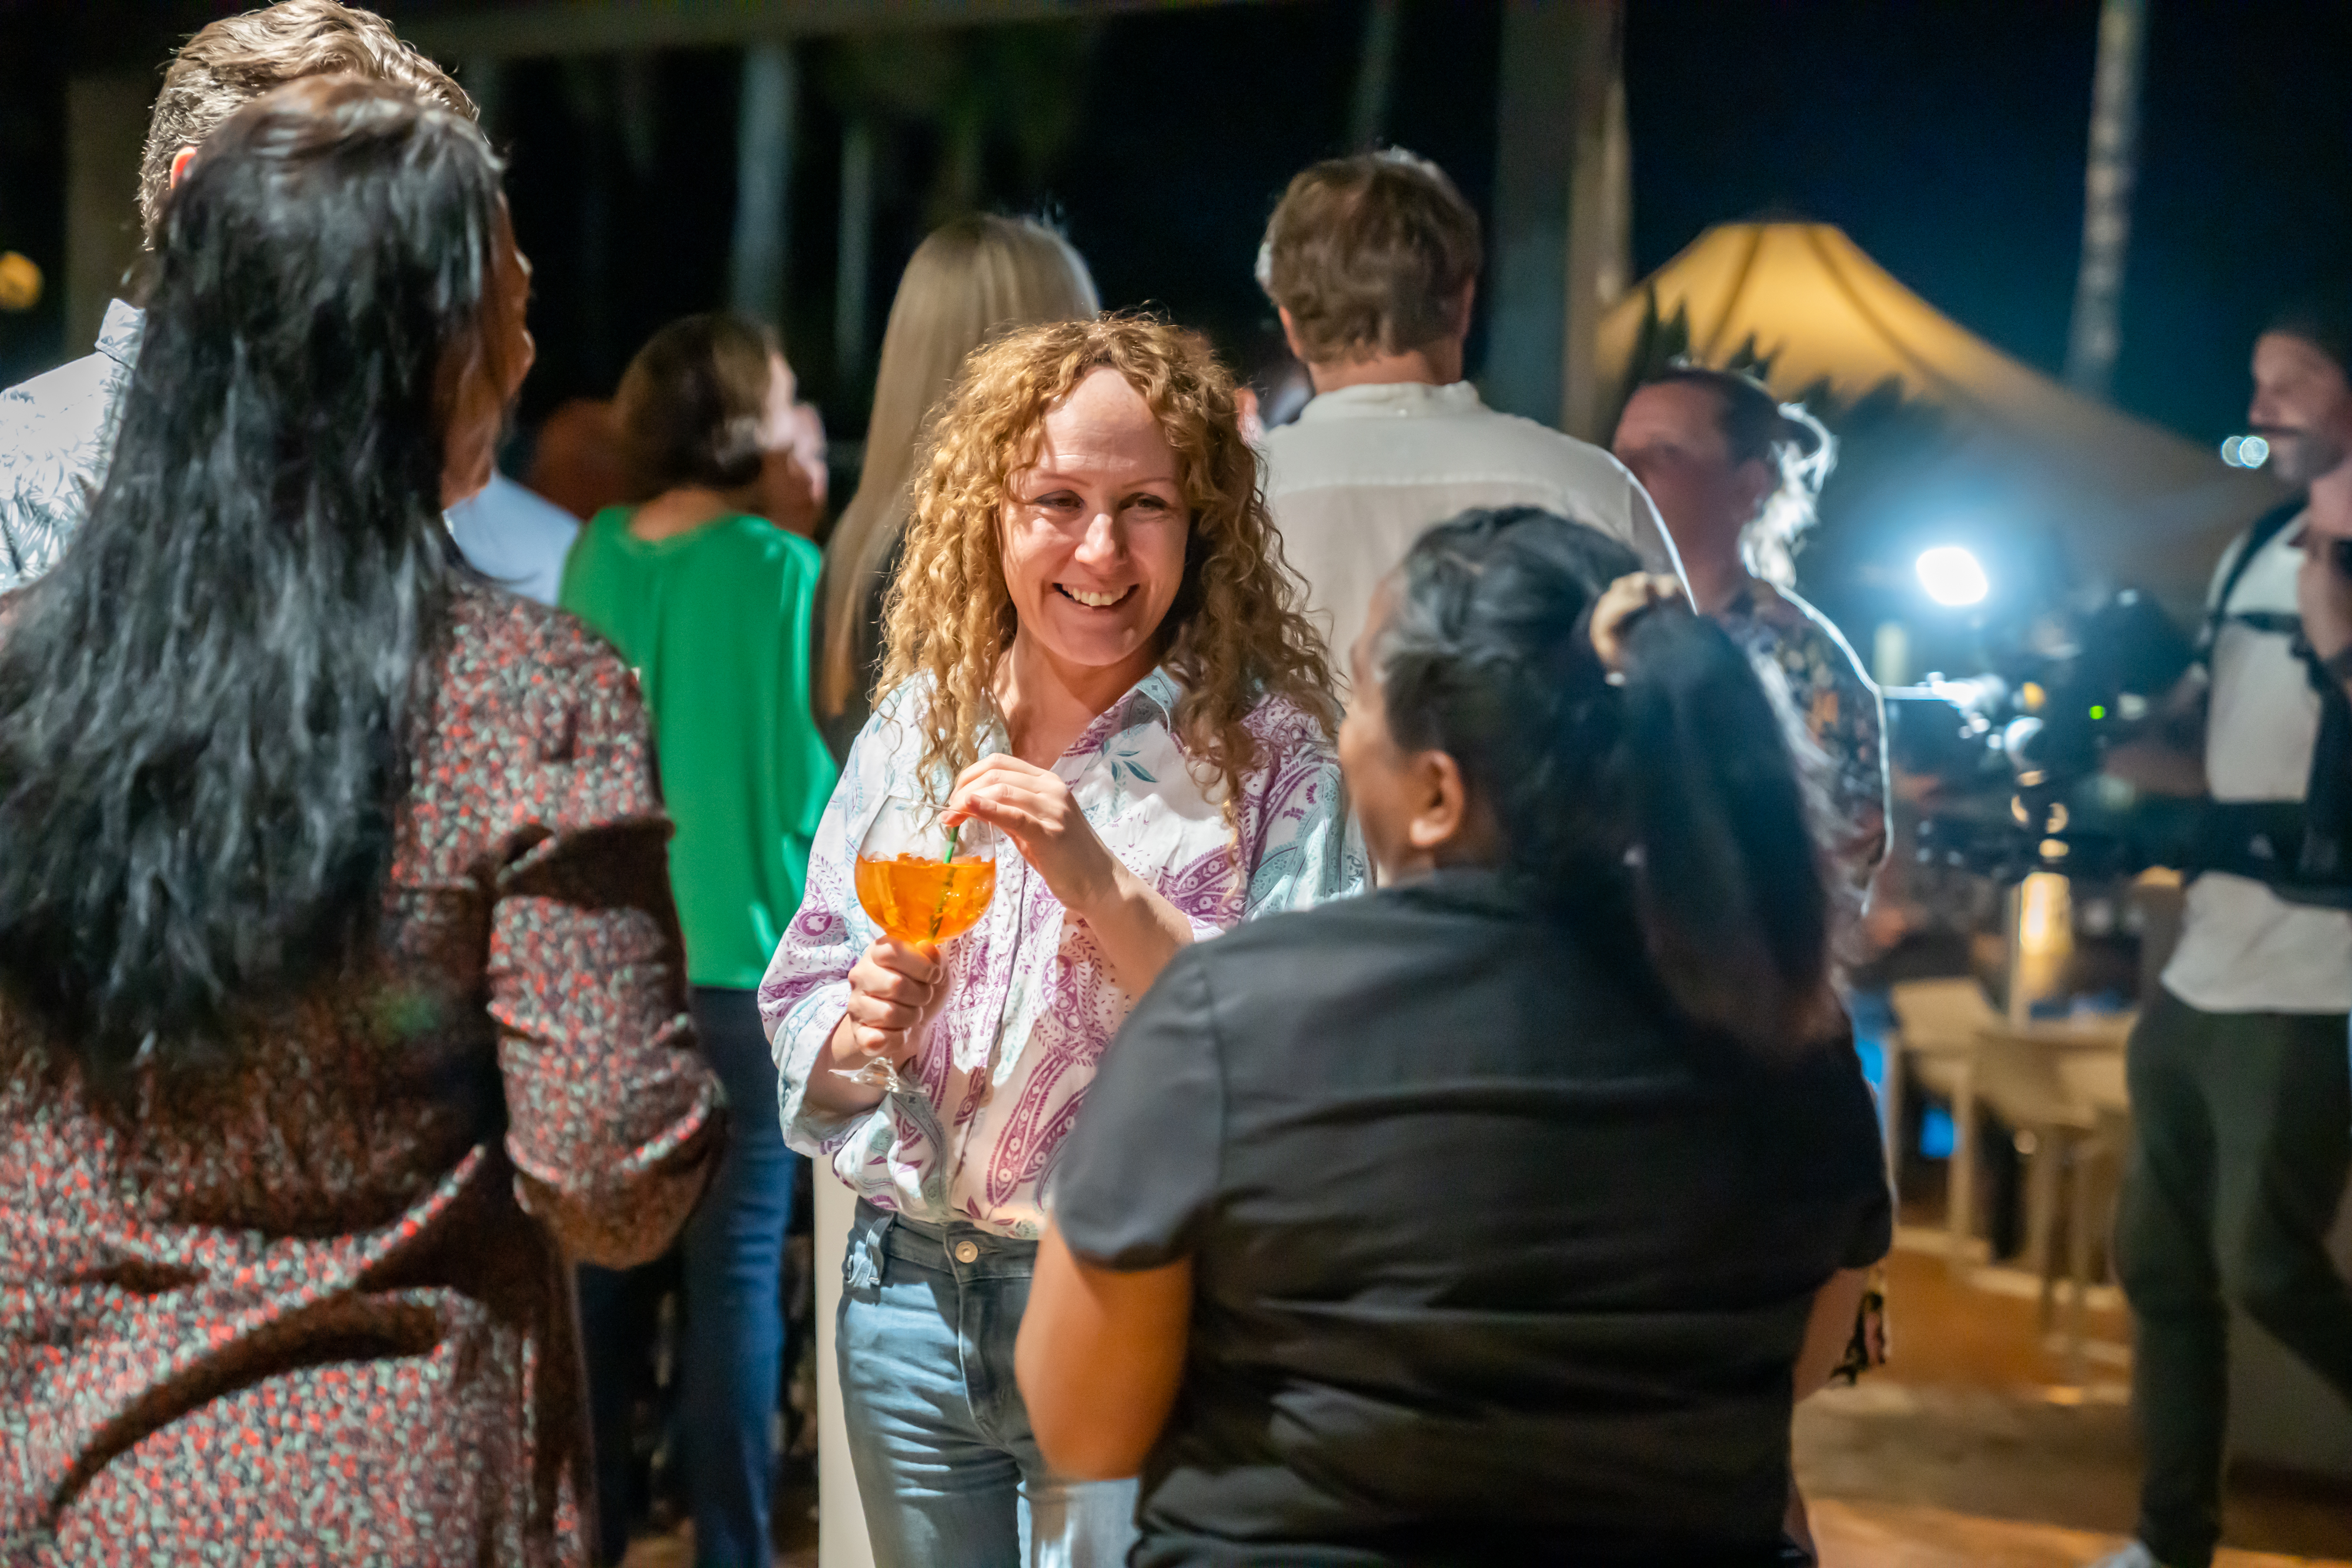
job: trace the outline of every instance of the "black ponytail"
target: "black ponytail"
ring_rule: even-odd
[[[1664,985],[1689,1016],[1766,1049],[1803,1041],[1821,1017],[1827,971],[1828,904],[1796,774],[1778,715],[1747,658],[1717,623],[1675,606],[1641,614],[1624,633],[1621,755],[1639,862],[1633,884],[1647,950]]]
[[[1690,1019],[1772,1058],[1791,1054],[1817,1038],[1827,996],[1829,903],[1807,824],[1801,785],[1774,706],[1748,661],[1718,626],[1675,606],[1640,614],[1625,631],[1622,685],[1606,679],[1590,644],[1590,612],[1609,582],[1642,568],[1631,550],[1599,532],[1531,507],[1468,512],[1424,534],[1399,570],[1377,660],[1391,732],[1402,747],[1447,751],[1502,827],[1507,868],[1559,915],[1610,946],[1638,933],[1642,957],[1668,1001]]]

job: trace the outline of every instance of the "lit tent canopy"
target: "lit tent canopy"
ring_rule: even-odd
[[[1769,362],[1771,388],[1786,399],[1824,385],[1847,404],[1887,384],[1937,411],[1950,435],[1926,472],[1906,472],[1906,490],[1965,484],[1975,496],[1993,495],[2008,526],[2061,538],[2078,572],[2114,586],[2140,586],[2181,615],[2194,614],[2215,561],[2233,532],[2280,501],[2284,492],[2267,477],[2226,467],[2212,450],[2079,394],[1987,344],[1912,293],[1832,225],[1765,222],[1717,225],[1615,303],[1598,329],[1598,368],[1604,386],[1622,386],[1642,347],[1645,319],[1685,319],[1692,358],[1717,366],[1743,357]]]

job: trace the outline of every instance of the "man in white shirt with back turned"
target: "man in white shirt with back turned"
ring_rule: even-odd
[[[2303,810],[2322,723],[2322,688],[2352,679],[2352,632],[2330,548],[2352,531],[2352,298],[2284,315],[2256,343],[2252,423],[2270,441],[2279,476],[2309,494],[2254,525],[2221,559],[2210,598],[2203,683],[2195,670],[2173,700],[2170,734],[2114,748],[2107,768],[2147,789],[2208,796],[2200,871],[2189,886],[2179,942],[2130,1039],[2128,1066],[2134,1142],[2116,1239],[2119,1271],[2137,1324],[2133,1395],[2145,1465],[2137,1539],[2100,1568],[2208,1568],[2219,1540],[2228,1391],[2229,1307],[2242,1310],[2352,1400],[2352,1296],[2325,1247],[2352,1166],[2352,1064],[2347,1064],[2347,1012],[2352,1006],[2352,915],[2280,894],[2303,852]]]
[[[1278,308],[1288,345],[1307,368],[1316,394],[1293,423],[1266,433],[1266,496],[1289,561],[1309,585],[1310,609],[1341,664],[1364,620],[1374,589],[1424,529],[1472,507],[1534,506],[1603,530],[1633,547],[1649,570],[1679,573],[1672,546],[1645,492],[1609,453],[1529,420],[1488,410],[1462,372],[1483,253],[1478,217],[1441,169],[1409,153],[1393,150],[1318,162],[1294,178],[1270,221],[1257,265],[1257,280]]]

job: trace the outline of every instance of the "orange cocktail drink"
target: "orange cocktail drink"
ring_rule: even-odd
[[[947,860],[904,853],[886,858],[856,857],[855,887],[865,912],[888,935],[908,945],[944,942],[967,931],[984,913],[995,890],[996,868],[992,859],[969,855]]]

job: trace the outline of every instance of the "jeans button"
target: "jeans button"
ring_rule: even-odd
[[[968,1265],[975,1262],[980,1254],[980,1249],[973,1241],[967,1239],[959,1242],[955,1247],[954,1254],[958,1261]]]

